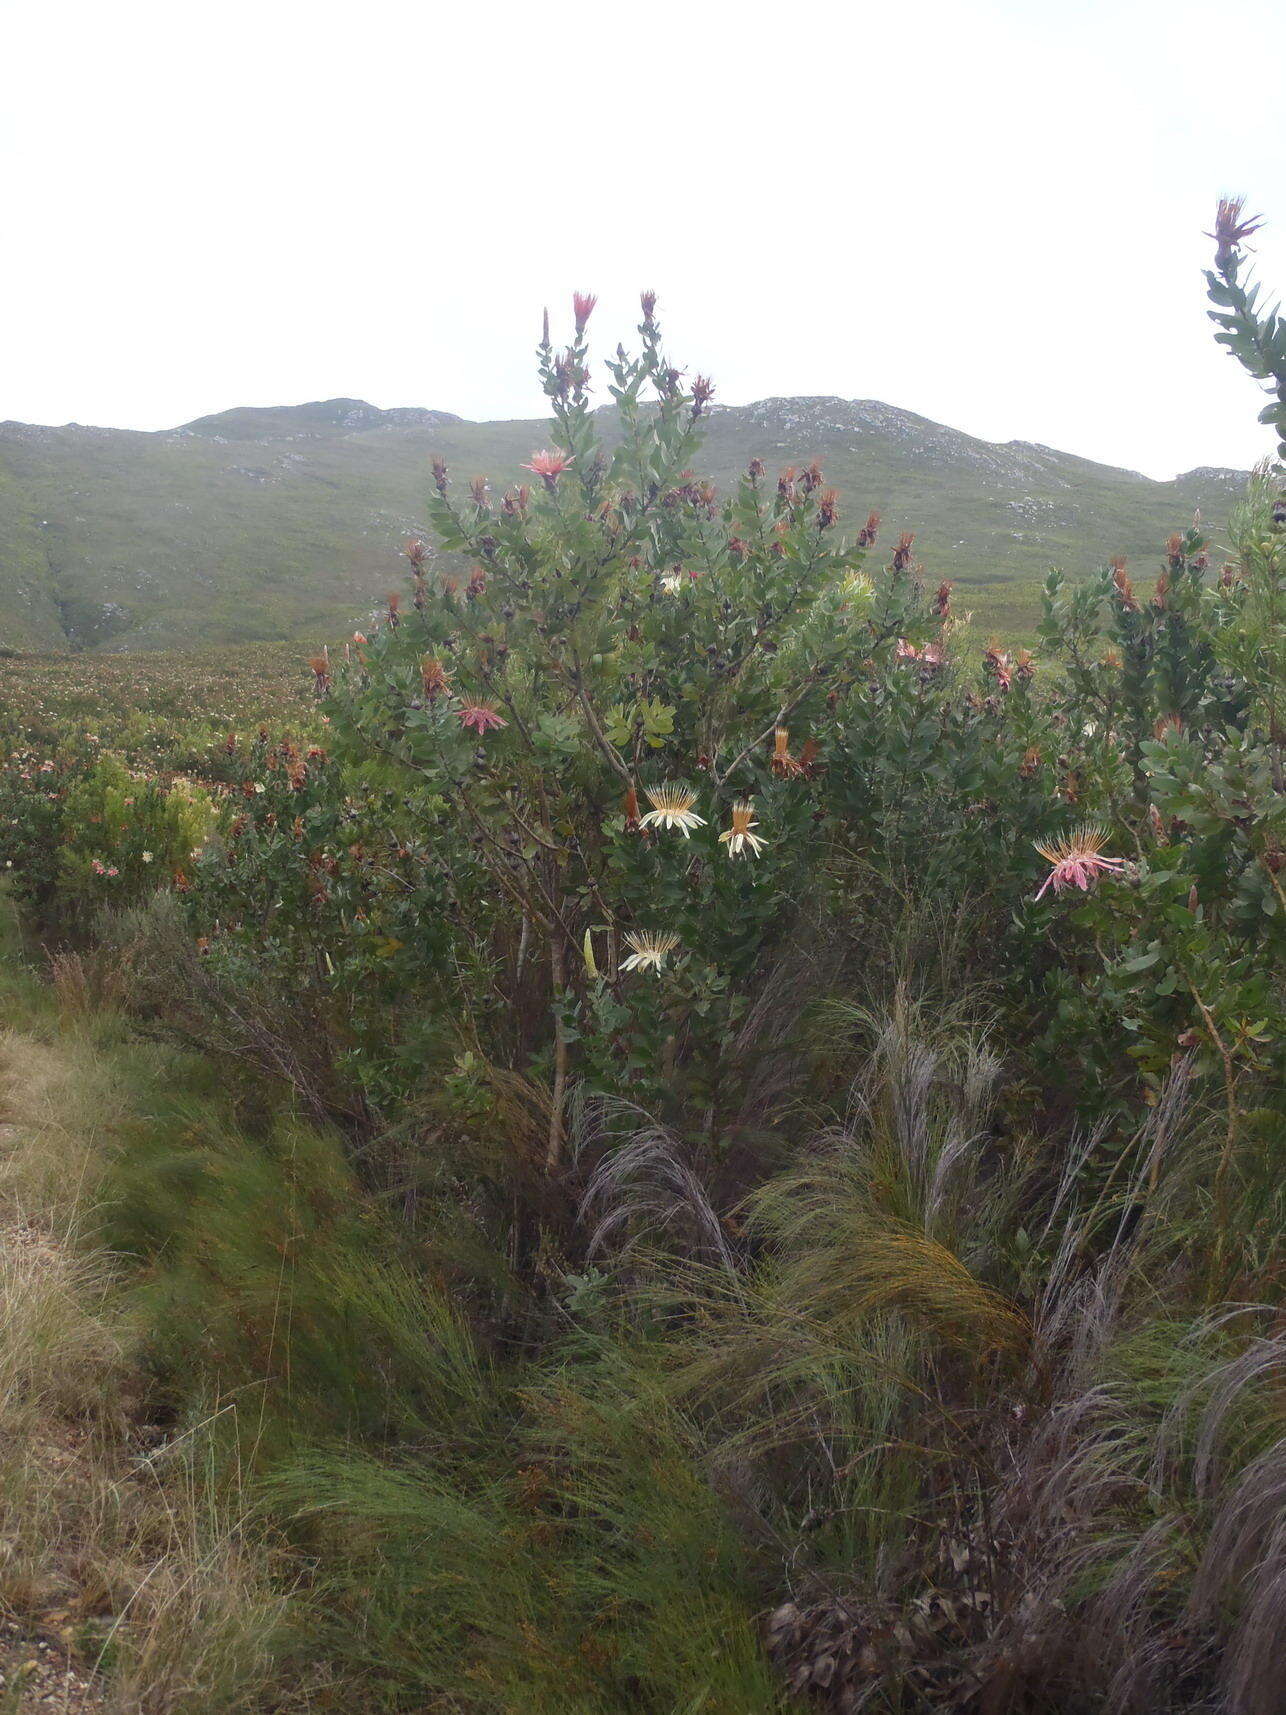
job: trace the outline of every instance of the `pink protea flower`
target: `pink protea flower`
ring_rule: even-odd
[[[508,724],[491,705],[480,703],[469,703],[462,706],[455,712],[463,728],[475,730],[481,736],[490,730],[504,729]]]
[[[521,466],[542,477],[548,489],[552,490],[561,474],[574,460],[574,456],[559,448],[553,449],[540,449],[532,453],[531,461]]]
[[[597,295],[576,291],[573,295],[573,304],[575,324],[577,333],[582,333],[597,303]]]
[[[1053,867],[1035,897],[1039,900],[1051,886],[1056,894],[1071,886],[1086,892],[1098,873],[1117,873],[1124,867],[1125,859],[1103,856],[1101,849],[1107,837],[1106,831],[1092,824],[1085,822],[1059,843],[1047,846],[1037,843],[1035,848]]]

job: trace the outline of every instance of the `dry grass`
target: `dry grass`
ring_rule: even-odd
[[[66,1679],[74,1662],[81,1677],[73,1707],[121,1715],[181,1715],[262,1708],[276,1673],[276,1644],[288,1601],[270,1587],[271,1555],[250,1520],[239,1479],[213,1464],[214,1426],[202,1423],[168,1443],[148,1421],[146,1384],[134,1360],[136,1337],[115,1296],[115,1260],[90,1243],[96,1185],[132,1099],[127,1074],[79,1028],[44,1037],[9,1031],[0,1040],[0,1617],[30,1643],[58,1653]],[[27,1700],[49,1680],[33,1669]]]

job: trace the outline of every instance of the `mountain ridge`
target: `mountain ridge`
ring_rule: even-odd
[[[441,453],[462,479],[485,472],[497,487],[524,478],[521,462],[550,437],[547,420],[475,421],[423,406],[382,407],[343,396],[293,405],[233,407],[166,430],[121,430],[93,425],[0,423],[0,644],[21,649],[144,649],[342,635],[360,621],[403,576],[398,552],[405,535],[422,532],[429,454]],[[914,529],[928,575],[960,583],[963,603],[999,629],[1022,632],[1035,622],[1037,587],[1052,562],[1079,576],[1113,553],[1149,554],[1199,506],[1217,530],[1247,479],[1244,472],[1204,465],[1166,482],[1027,441],[990,442],[885,402],[828,395],[779,395],[712,409],[696,466],[725,488],[755,455],[776,466],[822,460],[851,528],[875,506],[891,530]]]

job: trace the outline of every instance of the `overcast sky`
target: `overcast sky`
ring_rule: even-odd
[[[838,0],[792,6],[745,0],[586,0],[568,7],[492,0],[0,0],[0,143],[5,169],[0,418],[159,428],[228,407],[350,395],[483,417],[542,415],[531,362],[543,302],[562,320],[573,287],[601,294],[593,329],[604,345],[632,335],[640,286],[657,289],[672,357],[713,375],[725,404],[791,393],[883,399],[987,438],[1034,440],[1162,477],[1199,464],[1245,465],[1271,450],[1254,387],[1210,338],[1201,278],[1216,195],[1239,190],[1273,222],[1257,244],[1261,273],[1286,288],[1286,105],[1281,98],[1281,0]]]

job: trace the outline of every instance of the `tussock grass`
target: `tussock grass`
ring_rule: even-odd
[[[35,1034],[8,1027],[0,1039],[0,1612],[38,1635],[55,1635],[83,1666],[96,1669],[102,1707],[118,1715],[200,1715],[203,1711],[261,1709],[281,1678],[283,1626],[289,1609],[288,1585],[274,1581],[274,1549],[254,1520],[245,1487],[215,1462],[213,1425],[195,1425],[176,1445],[142,1455],[158,1434],[148,1423],[148,1380],[141,1367],[138,1321],[120,1294],[120,1261],[94,1240],[101,1224],[100,1198],[124,1125],[159,1059],[145,1050],[133,1065],[106,1055],[83,1025],[59,1032],[50,1009],[35,1008]]]

